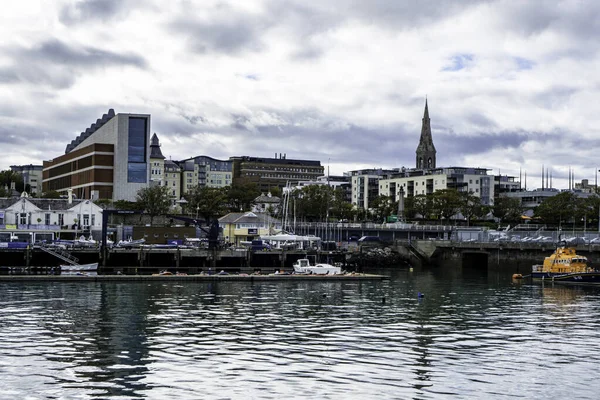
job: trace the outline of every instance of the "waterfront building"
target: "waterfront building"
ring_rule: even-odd
[[[223,232],[223,237],[225,241],[238,245],[243,244],[240,242],[250,242],[263,236],[268,235],[272,235],[281,231],[282,227],[281,221],[272,217],[267,213],[244,212],[246,213],[230,213],[218,219],[219,225]]]
[[[514,177],[506,175],[494,175],[494,189],[495,197],[497,197],[503,193],[505,193],[521,191],[521,183]]]
[[[455,189],[460,192],[470,192],[481,199],[482,205],[493,205],[494,193],[494,177],[487,174],[488,169],[482,168],[454,167],[445,167],[428,170],[418,169],[405,169],[379,180],[379,194],[390,197],[394,201],[398,201],[401,187],[404,197],[410,197],[418,195],[429,195],[439,190],[446,189]]]
[[[83,132],[66,147],[65,154],[43,163],[43,192],[54,190],[64,195],[70,187],[78,198],[91,199],[102,199],[135,201],[136,195],[139,190],[148,186],[150,173],[149,146],[151,118],[149,114],[115,114],[114,109],[110,110]]]
[[[101,230],[102,220],[102,208],[89,200],[75,199],[71,197],[54,199],[23,197],[15,199],[0,199],[0,235],[4,235],[1,240],[6,241],[5,233],[12,233],[18,236],[27,235],[31,233],[37,233],[38,239],[42,233],[48,233],[47,241],[56,238],[51,236],[65,231],[75,235],[82,234],[88,236],[92,231]]]
[[[221,188],[232,185],[232,161],[228,160],[220,160],[205,155],[182,160],[178,162],[184,170],[184,177],[185,181],[181,183],[185,193],[186,193],[196,186],[205,187]]]
[[[315,180],[305,181],[301,181],[296,185],[292,187],[287,187],[282,190],[284,194],[289,191],[296,190],[300,190],[305,187],[313,185],[325,186],[330,186],[334,191],[338,190],[342,190],[343,194],[343,200],[351,204],[352,194],[351,178],[349,174],[348,175],[344,174],[345,175],[340,175],[320,176]]]
[[[261,195],[255,198],[253,203],[252,212],[256,213],[259,212],[266,212],[271,215],[275,215],[278,213],[281,201],[280,197],[274,196],[269,192],[266,194],[262,193]]]
[[[365,210],[369,209],[369,203],[375,199],[380,194],[379,189],[379,180],[399,170],[369,169],[351,171],[344,173],[350,178],[351,186],[351,200],[352,204],[355,208]]]
[[[150,150],[150,183],[160,186],[165,186],[165,158],[161,151],[158,137],[156,133],[154,133],[151,139]]]
[[[42,185],[43,173],[42,175],[43,165],[36,165],[30,164],[28,165],[13,165],[9,168],[14,172],[16,172],[22,175],[25,189],[24,190],[30,194],[34,195],[41,194],[42,190]]]
[[[319,161],[294,159],[287,159],[286,155],[279,154],[279,158],[268,158],[243,156],[229,157],[232,164],[232,177],[233,183],[240,180],[248,180],[257,184],[260,191],[265,193],[270,191],[271,187],[278,187],[282,190],[288,183],[293,186],[304,180],[313,180],[323,175],[324,168]]]
[[[595,184],[590,183],[588,179],[581,179],[583,180],[579,183],[575,183],[575,190],[578,190],[582,192],[591,193],[596,193],[597,187],[597,185]]]
[[[174,207],[178,207],[179,211],[181,211],[177,202],[181,196],[181,189],[182,171],[180,166],[175,162],[171,160],[164,160],[164,171],[163,175],[164,179],[164,184],[168,187],[172,205]]]

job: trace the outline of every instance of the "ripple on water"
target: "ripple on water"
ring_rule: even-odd
[[[600,371],[600,341],[594,338],[599,330],[600,288],[547,287],[493,282],[438,279],[432,272],[417,273],[387,282],[324,282],[184,284],[0,284],[0,338],[0,371],[3,377],[3,395],[13,398],[39,397],[72,398],[136,397],[193,399],[244,398],[445,398],[449,396],[464,398],[595,398],[591,390]],[[422,300],[415,297],[419,290],[428,294]]]

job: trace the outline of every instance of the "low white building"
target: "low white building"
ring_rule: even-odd
[[[0,199],[0,230],[12,231],[17,230],[46,230],[50,231],[69,230],[77,230],[86,231],[101,230],[103,209],[89,200],[45,199],[23,197],[19,198]]]

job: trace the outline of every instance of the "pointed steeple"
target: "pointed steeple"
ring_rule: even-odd
[[[157,137],[156,133],[154,133],[151,139],[151,143],[150,148],[151,152],[150,153],[150,158],[153,159],[165,159],[161,151],[158,137]]]
[[[436,150],[433,142],[431,130],[427,98],[426,100],[424,114],[422,121],[422,126],[419,144],[416,150],[416,168],[421,169],[429,169],[436,168]]]

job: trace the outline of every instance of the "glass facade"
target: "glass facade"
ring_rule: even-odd
[[[147,183],[147,166],[146,162],[147,140],[147,118],[141,118],[131,117],[129,120],[128,145],[128,182],[133,183]]]

